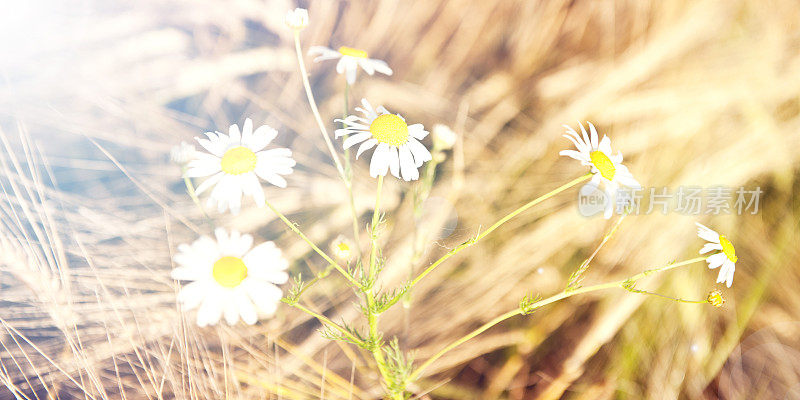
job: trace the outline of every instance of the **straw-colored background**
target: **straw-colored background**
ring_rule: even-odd
[[[800,142],[800,7],[795,0],[618,1],[337,1],[323,0],[300,3],[310,9],[311,25],[302,34],[303,44],[360,47],[393,66],[394,76],[359,77],[350,100],[365,97],[426,126],[445,122],[463,139],[443,164],[421,230],[430,236],[418,269],[524,202],[586,172],[557,152],[572,145],[560,136],[563,125],[591,119],[625,156],[630,169],[644,186],[762,187],[762,209],[757,215],[685,216],[676,213],[629,216],[589,269],[586,283],[604,282],[695,255],[703,241],[695,236],[694,221],[700,220],[727,234],[737,246],[737,275],[723,308],[684,304],[612,290],[561,302],[496,327],[436,362],[414,389],[435,399],[594,399],[615,398],[800,399],[800,288],[797,177]],[[284,305],[275,318],[256,325],[200,329],[177,311],[170,257],[176,246],[211,230],[183,191],[179,168],[167,161],[170,147],[208,130],[222,130],[249,117],[280,129],[279,143],[291,147],[299,164],[287,189],[267,188],[267,195],[320,244],[350,230],[346,198],[304,98],[284,13],[297,4],[287,1],[86,1],[8,2],[0,17],[0,125],[2,129],[0,293],[0,398],[121,398],[289,398],[369,399],[379,395],[378,382],[358,350],[322,340],[316,322]],[[414,291],[411,308],[398,307],[381,317],[381,326],[422,361],[444,345],[516,305],[525,293],[555,294],[611,225],[601,218],[583,218],[577,213],[575,189],[513,220],[483,242],[448,261]],[[385,199],[389,219],[383,287],[399,285],[408,275],[414,225],[406,185],[390,178]],[[293,272],[320,271],[325,265],[265,210],[249,207],[238,218],[213,214],[218,224],[277,242],[293,260]],[[698,264],[646,282],[641,286],[682,298],[703,298],[715,285],[716,272]],[[334,274],[307,297],[332,319],[358,320],[352,294]],[[331,120],[342,113],[343,81],[330,63],[311,65],[310,75],[324,118]],[[368,218],[375,186],[363,160],[356,163],[357,206]]]

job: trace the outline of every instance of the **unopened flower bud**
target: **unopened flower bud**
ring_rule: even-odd
[[[302,8],[296,8],[296,9],[288,11],[285,20],[286,25],[291,28],[295,30],[301,30],[307,27],[309,20],[309,18],[307,10]]]
[[[353,246],[351,242],[343,236],[339,236],[332,242],[331,247],[333,253],[336,258],[340,260],[347,261],[352,257],[353,253]]]
[[[708,294],[707,300],[712,306],[716,307],[720,307],[724,304],[725,300],[722,295],[722,292],[719,290],[714,290]]]
[[[451,129],[447,126],[442,124],[435,124],[432,129],[432,136],[434,148],[441,150],[448,150],[452,148],[455,144],[457,139],[457,134]]]
[[[173,147],[170,152],[170,158],[172,162],[178,165],[184,165],[190,161],[194,159],[196,150],[194,145],[182,141],[179,145]]]

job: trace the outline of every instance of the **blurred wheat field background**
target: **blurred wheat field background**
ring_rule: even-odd
[[[610,136],[643,186],[713,185],[759,187],[764,191],[759,214],[700,216],[655,213],[628,217],[588,270],[586,282],[604,282],[697,254],[694,221],[712,221],[737,244],[739,260],[734,288],[723,290],[728,301],[723,308],[682,304],[613,290],[570,299],[508,321],[460,347],[431,366],[413,389],[421,399],[800,399],[800,198],[800,4],[793,0],[647,1],[399,1],[136,1],[6,2],[0,17],[0,188],[0,375],[2,399],[313,399],[370,399],[382,396],[377,378],[358,349],[322,339],[317,322],[288,307],[253,326],[198,328],[175,304],[179,285],[169,277],[175,248],[213,230],[184,192],[180,168],[169,162],[169,149],[183,140],[251,118],[279,129],[278,144],[291,148],[298,163],[287,189],[266,192],[273,203],[319,244],[351,231],[346,195],[309,112],[284,17],[289,8],[308,7],[311,23],[301,34],[302,45],[357,46],[390,63],[395,75],[361,79],[351,90],[351,104],[362,96],[426,125],[449,124],[461,137],[442,165],[423,219],[415,223],[407,183],[387,180],[384,202],[389,224],[381,286],[392,287],[520,205],[585,172],[557,152],[569,147],[560,125],[589,120]],[[511,221],[480,244],[456,255],[416,288],[409,308],[395,307],[380,318],[382,328],[423,361],[447,344],[517,304],[525,293],[553,294],[600,241],[612,222],[579,215],[574,189]],[[311,276],[326,265],[265,209],[245,207],[240,215],[217,223],[277,243],[292,261],[291,272]],[[684,298],[703,297],[714,285],[715,274],[700,264],[648,281],[643,286]],[[333,320],[356,321],[355,295],[333,276],[314,288],[306,299]],[[328,64],[311,64],[309,73],[325,121],[342,115],[343,81]],[[366,223],[375,197],[365,160],[355,162],[356,206]],[[426,239],[421,259],[411,264],[416,224]]]

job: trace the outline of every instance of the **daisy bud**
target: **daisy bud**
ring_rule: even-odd
[[[190,161],[194,159],[196,150],[194,146],[183,141],[182,140],[181,144],[173,147],[170,152],[170,158],[172,162],[178,165],[184,165]]]
[[[441,150],[447,150],[451,149],[454,145],[457,139],[457,134],[453,131],[447,126],[442,124],[434,124],[432,131],[432,136],[434,148]]]
[[[332,242],[331,247],[333,253],[336,258],[343,261],[347,261],[352,257],[353,249],[352,243],[349,240],[342,236],[339,236]]]
[[[725,300],[722,295],[722,292],[719,290],[714,290],[708,294],[707,300],[708,302],[709,303],[715,307],[720,307],[724,304]]]
[[[295,30],[301,30],[307,27],[309,20],[309,18],[307,10],[302,8],[296,8],[296,9],[288,11],[285,20],[286,25],[291,28]]]

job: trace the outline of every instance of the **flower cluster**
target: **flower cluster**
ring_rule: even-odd
[[[223,319],[232,326],[240,320],[247,324],[255,324],[260,318],[273,315],[281,301],[313,316],[323,324],[325,337],[357,345],[372,354],[391,399],[406,399],[406,385],[420,376],[422,370],[445,352],[507,318],[529,314],[548,304],[576,294],[611,288],[621,288],[637,294],[649,294],[689,303],[707,303],[720,308],[725,301],[720,290],[711,291],[702,301],[677,299],[637,288],[637,281],[650,274],[705,261],[711,269],[719,268],[717,282],[731,287],[738,258],[733,245],[727,237],[697,222],[698,236],[707,241],[699,254],[715,253],[642,272],[625,280],[583,287],[583,278],[597,250],[572,274],[564,291],[547,298],[533,294],[525,296],[516,309],[502,315],[433,356],[416,369],[395,342],[387,347],[377,326],[378,316],[399,302],[408,302],[414,285],[451,256],[475,244],[514,217],[541,202],[582,182],[589,181],[585,188],[608,198],[601,208],[607,220],[612,216],[615,205],[623,203],[628,213],[631,209],[625,198],[616,198],[622,189],[641,189],[641,184],[624,164],[621,152],[613,153],[609,136],[600,136],[593,123],[579,124],[580,132],[568,126],[564,136],[576,146],[575,150],[562,150],[559,154],[579,161],[589,172],[521,206],[474,237],[449,251],[399,288],[382,291],[374,285],[385,264],[378,239],[383,218],[379,208],[384,178],[389,174],[404,182],[416,181],[413,194],[416,208],[430,191],[439,164],[459,141],[459,135],[443,124],[434,124],[432,139],[422,123],[409,124],[404,117],[362,99],[354,114],[327,121],[342,126],[334,131],[334,139],[340,139],[345,155],[356,146],[354,160],[372,149],[368,175],[377,179],[376,204],[369,229],[370,246],[368,255],[363,255],[359,237],[360,216],[353,205],[352,177],[349,156],[343,169],[312,94],[299,41],[300,31],[309,25],[308,11],[299,8],[286,13],[285,22],[292,29],[303,82],[310,106],[342,180],[349,192],[354,224],[353,240],[340,235],[327,248],[332,257],[309,239],[299,228],[270,203],[262,183],[281,188],[289,186],[287,179],[297,165],[291,149],[272,145],[279,132],[266,124],[254,128],[253,120],[246,118],[242,126],[231,124],[227,133],[207,132],[196,140],[202,150],[183,142],[170,153],[172,161],[181,166],[188,192],[202,210],[198,196],[208,193],[207,206],[236,215],[242,209],[243,198],[250,197],[257,207],[267,206],[284,224],[326,261],[327,268],[305,283],[298,274],[286,298],[280,286],[289,280],[289,262],[275,243],[266,241],[254,246],[255,239],[252,235],[216,227],[213,237],[203,235],[190,244],[181,244],[173,260],[176,266],[171,273],[172,279],[187,282],[179,291],[177,299],[184,310],[196,310],[196,324],[202,327],[216,324]],[[364,333],[346,324],[340,325],[303,305],[300,299],[303,293],[316,282],[327,277],[335,268],[364,300],[362,311],[366,317],[369,333]],[[360,67],[371,76],[376,72],[391,76],[393,72],[385,61],[369,58],[366,51],[342,46],[337,50],[315,45],[307,54],[316,56],[315,61],[338,59],[336,70],[347,82],[344,101]],[[622,221],[621,217],[600,245],[608,240]],[[203,180],[195,190],[192,181],[195,177]]]

